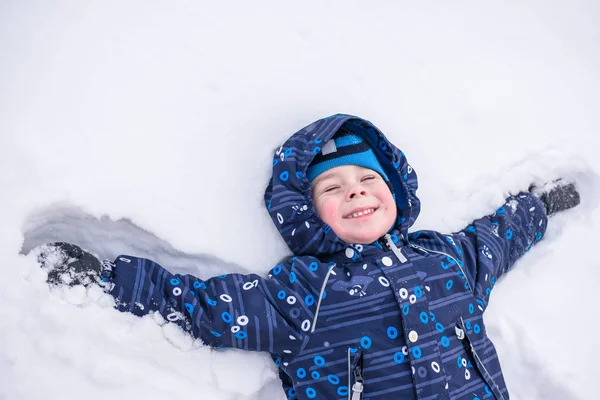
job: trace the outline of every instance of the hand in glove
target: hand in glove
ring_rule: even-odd
[[[540,198],[540,199],[544,204],[548,216],[574,207],[580,204],[580,196],[573,182],[567,182],[560,179],[558,180],[539,187],[534,185],[530,186],[530,192]]]
[[[40,247],[38,255],[38,260],[43,268],[48,269],[48,274],[47,283],[54,285],[61,285],[65,284],[70,286],[81,285],[87,286],[96,283],[104,286],[105,281],[103,278],[102,273],[106,268],[101,261],[91,254],[72,244],[60,242],[45,245]]]

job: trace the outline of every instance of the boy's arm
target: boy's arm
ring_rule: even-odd
[[[580,202],[580,196],[574,183],[558,180],[538,187],[532,186],[529,192],[524,192],[506,199],[505,204],[493,214],[475,221],[465,229],[445,237],[445,244],[459,263],[459,270],[466,275],[466,280],[483,308],[487,307],[491,290],[499,278],[513,266],[515,262],[535,244],[541,240],[547,227],[548,216],[577,206]],[[448,260],[453,265],[455,260]]]
[[[120,255],[103,275],[108,276],[109,292],[116,300],[117,310],[128,311],[140,316],[157,310],[166,320],[176,323],[195,337],[201,338],[206,344],[215,347],[234,347],[246,350],[264,351],[280,355],[284,361],[299,351],[312,321],[312,314],[305,304],[306,291],[302,285],[283,285],[279,279],[265,279],[257,275],[228,274],[208,279],[204,281],[190,275],[174,275],[151,260]],[[271,270],[289,278],[288,266],[284,263]]]
[[[528,192],[523,192],[517,195],[507,198],[504,205],[493,214],[476,220],[463,230],[446,237],[447,244],[451,246],[451,254],[458,259],[465,274],[470,287],[485,309],[491,290],[499,278],[513,266],[516,260],[543,238],[547,225],[547,216],[544,204],[539,198]]]

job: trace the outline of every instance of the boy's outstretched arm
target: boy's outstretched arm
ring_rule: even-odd
[[[464,264],[464,269],[469,283],[477,298],[487,304],[491,290],[499,278],[513,266],[517,259],[530,250],[531,247],[541,240],[547,227],[548,215],[576,206],[581,201],[573,183],[559,182],[537,188],[532,188],[532,192],[523,192],[506,199],[505,204],[493,214],[477,220],[464,229],[451,235],[448,239],[453,248],[453,252]]]
[[[156,310],[168,321],[177,323],[184,329],[213,347],[234,347],[246,350],[265,351],[281,355],[296,353],[302,345],[304,334],[300,314],[306,315],[301,305],[306,295],[298,285],[296,292],[284,287],[278,279],[266,279],[254,274],[228,274],[208,279],[204,281],[191,275],[174,275],[151,260],[127,256],[118,256],[108,274],[109,292],[114,298],[120,311],[128,311],[140,316]],[[297,312],[291,312],[291,308],[296,308]],[[283,265],[275,268],[283,269]]]
[[[140,316],[157,311],[168,321],[178,324],[186,331],[213,347],[232,347],[254,351],[266,351],[280,357],[279,362],[285,363],[297,355],[303,344],[306,334],[312,323],[312,313],[309,306],[314,303],[314,295],[302,272],[302,268],[294,267],[293,259],[277,266],[271,271],[273,278],[263,278],[257,275],[228,274],[204,280],[188,275],[173,274],[151,260],[128,256],[119,256],[112,262],[102,263],[76,246],[64,243],[50,245],[66,255],[66,259],[49,272],[48,281],[54,284],[88,284],[102,281],[106,291],[115,298],[116,308]],[[291,281],[285,287],[280,280]],[[47,259],[49,255],[45,254],[41,261]]]

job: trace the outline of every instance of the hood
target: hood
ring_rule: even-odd
[[[275,153],[273,161],[273,173],[264,197],[266,207],[275,225],[292,252],[296,255],[332,255],[348,248],[351,244],[339,239],[331,228],[323,222],[317,213],[312,200],[311,186],[306,176],[306,171],[316,154],[320,152],[323,145],[342,127],[362,137],[370,145],[388,177],[392,186],[398,210],[398,218],[393,228],[406,237],[409,228],[417,218],[420,210],[420,202],[416,194],[418,186],[417,175],[408,163],[403,152],[390,143],[380,130],[368,121],[352,115],[338,114],[316,121],[292,135]]]

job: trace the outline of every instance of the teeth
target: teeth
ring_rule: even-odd
[[[355,218],[364,215],[369,214],[374,212],[375,210],[376,209],[372,208],[360,212],[354,213],[349,216],[349,218]]]

